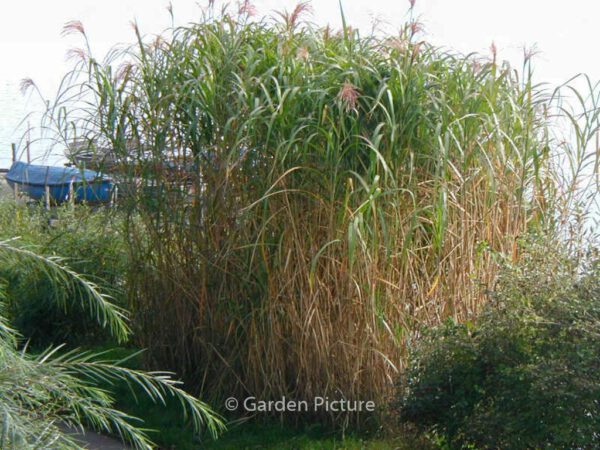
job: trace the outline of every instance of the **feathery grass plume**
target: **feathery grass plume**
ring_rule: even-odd
[[[35,82],[30,78],[26,78],[22,79],[19,85],[19,89],[22,94],[24,95],[28,92],[30,88],[35,88],[36,86]]]
[[[492,60],[493,64],[495,64],[497,59],[497,54],[498,52],[497,47],[494,41],[493,40],[490,46],[490,52],[492,56]]]
[[[447,318],[466,319],[477,313],[485,301],[485,288],[493,283],[496,267],[495,252],[518,256],[517,238],[531,229],[558,227],[558,192],[548,120],[543,113],[549,98],[524,72],[525,80],[505,64],[478,64],[476,57],[456,54],[410,39],[419,28],[408,23],[399,36],[407,51],[390,48],[388,37],[362,36],[345,25],[341,34],[319,29],[309,23],[289,30],[290,20],[258,21],[212,12],[197,23],[169,31],[164,37],[166,44],[151,48],[136,30],[137,44],[104,63],[83,67],[77,88],[87,100],[86,104],[61,103],[65,115],[54,120],[61,140],[68,142],[76,135],[89,136],[110,147],[117,161],[114,177],[131,188],[120,200],[129,217],[126,228],[132,261],[128,281],[135,323],[150,364],[174,369],[215,399],[251,395],[262,400],[289,398],[311,401],[316,396],[385,402],[397,373],[404,368],[407,344],[423,328]],[[322,418],[338,424],[361,423],[365,415],[322,413]],[[112,67],[125,62],[132,66],[128,76],[117,80]],[[296,57],[304,48],[311,52],[308,61]]]
[[[88,58],[84,50],[80,48],[72,48],[67,51],[66,57],[67,61],[71,59],[84,61]]]
[[[239,16],[244,16],[251,17],[256,15],[257,11],[256,7],[249,1],[251,0],[244,0],[240,2],[239,1],[238,12]]]
[[[278,13],[282,19],[284,23],[287,30],[290,31],[294,30],[303,16],[312,13],[312,7],[310,2],[302,1],[297,4],[294,8],[291,13],[286,11],[282,13]]]
[[[86,36],[85,30],[83,25],[81,21],[75,20],[74,20],[67,22],[64,26],[62,32],[63,37],[64,36],[72,34],[80,34],[84,36]]]
[[[344,103],[345,107],[348,111],[352,110],[356,110],[357,103],[359,96],[359,94],[356,88],[351,82],[345,81],[342,86],[338,95],[339,99]]]

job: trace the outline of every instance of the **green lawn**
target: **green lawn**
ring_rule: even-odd
[[[233,422],[228,425],[228,431],[214,442],[209,436],[195,436],[191,427],[186,425],[183,415],[176,401],[167,401],[167,405],[155,405],[141,391],[133,393],[126,384],[117,384],[105,387],[115,393],[119,409],[144,420],[142,427],[159,431],[150,432],[151,438],[163,449],[189,450],[206,449],[210,450],[249,449],[298,450],[344,449],[350,450],[369,449],[367,450],[417,449],[424,448],[424,444],[413,439],[372,436],[335,434],[317,425],[294,428],[274,422],[257,421]],[[104,357],[112,359],[124,359],[136,353],[135,349],[118,348],[108,350]],[[139,367],[139,357],[134,357],[125,364],[131,367]],[[94,351],[103,351],[107,349],[95,348]]]
[[[227,433],[218,440],[204,446],[203,448],[214,450],[243,449],[302,450],[340,449],[357,450],[361,449],[378,450],[407,449],[416,448],[398,439],[388,439],[378,438],[330,436],[316,429],[306,429],[302,430],[292,429],[276,425],[266,425],[246,424],[238,427],[232,426]]]

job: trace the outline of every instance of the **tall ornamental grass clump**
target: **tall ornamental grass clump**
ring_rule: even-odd
[[[405,341],[417,328],[450,317],[460,320],[477,313],[484,300],[483,289],[494,277],[496,264],[488,249],[510,255],[517,251],[516,238],[528,229],[554,219],[547,209],[554,191],[543,94],[531,82],[528,56],[522,77],[493,53],[490,58],[457,55],[419,40],[419,24],[411,21],[395,36],[364,36],[345,24],[342,30],[321,29],[302,20],[307,4],[273,21],[250,20],[247,6],[236,15],[209,9],[201,21],[148,41],[136,29],[138,45],[113,51],[105,63],[95,60],[87,47],[72,53],[81,59],[47,124],[59,130],[58,140],[88,142],[90,150],[104,146],[114,149],[117,161],[114,173],[121,180],[120,203],[128,215],[126,228],[130,265],[128,284],[136,334],[154,363],[167,365],[216,398],[251,395],[261,399],[289,398],[312,401],[315,396],[374,401],[382,405],[405,361]],[[65,30],[87,36],[80,23],[73,22]],[[338,421],[359,418],[353,414],[329,417]]]

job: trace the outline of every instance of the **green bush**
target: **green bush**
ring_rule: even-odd
[[[119,230],[119,216],[104,210],[94,210],[83,205],[62,207],[47,211],[39,205],[18,205],[11,202],[0,203],[0,239],[18,237],[18,243],[48,257],[60,256],[68,261],[70,267],[94,282],[118,304],[124,306],[122,282],[126,264],[125,246]],[[7,291],[7,312],[13,325],[36,346],[45,346],[52,343],[88,344],[103,342],[109,337],[82,308],[76,292],[69,293],[70,298],[62,299],[57,298],[60,294],[53,289],[42,270],[26,270],[19,264],[13,266],[4,264],[0,269],[0,277],[9,281]]]
[[[422,336],[413,350],[410,365],[401,382],[398,409],[400,420],[435,433],[452,448],[465,447],[515,449],[548,448],[557,449],[598,448],[600,444],[600,267],[598,254],[591,252],[584,262],[567,257],[554,249],[559,246],[534,244],[516,265],[507,265],[490,297],[489,304],[475,322],[459,324],[449,321]]]
[[[179,404],[187,423],[196,433],[206,428],[214,438],[224,428],[221,419],[204,403],[182,390],[179,382],[171,378],[171,374],[166,372],[146,372],[125,367],[106,358],[106,353],[67,351],[60,347],[51,347],[37,355],[30,353],[28,347],[24,346],[19,335],[10,325],[5,316],[5,289],[10,288],[10,282],[0,277],[0,448],[8,450],[29,450],[38,449],[75,450],[83,447],[65,429],[81,430],[85,427],[108,433],[115,433],[137,450],[149,450],[156,447],[140,427],[139,420],[115,408],[115,400],[112,391],[116,383],[124,383],[155,403],[164,405],[170,400]],[[0,266],[20,267],[23,271],[38,271],[43,274],[54,292],[77,293],[77,296],[65,295],[60,297],[64,302],[76,297],[82,300],[82,309],[119,342],[124,342],[129,335],[126,312],[113,303],[93,283],[67,266],[58,258],[49,258],[17,245],[13,241],[0,239]]]

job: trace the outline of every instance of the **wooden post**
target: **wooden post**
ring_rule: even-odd
[[[31,139],[30,136],[31,127],[29,122],[28,120],[27,136],[26,145],[26,149],[27,163],[30,164],[31,162],[30,147],[30,143]]]
[[[45,183],[44,182],[45,192],[45,206],[48,211],[50,208],[50,188],[48,184],[48,180],[49,172],[50,167],[48,166],[46,170]]]
[[[17,153],[16,144],[12,142],[11,146],[12,152],[12,163],[16,162]],[[18,197],[18,188],[17,183],[14,183],[13,188],[14,200],[17,201]]]
[[[50,210],[50,188],[48,184],[46,184],[45,187],[45,206],[47,210]]]
[[[111,207],[116,205],[118,198],[118,185],[115,184],[113,190],[111,197],[110,205]]]
[[[69,185],[69,202],[71,206],[74,206],[75,202],[74,184],[74,180],[72,179],[71,178]]]

